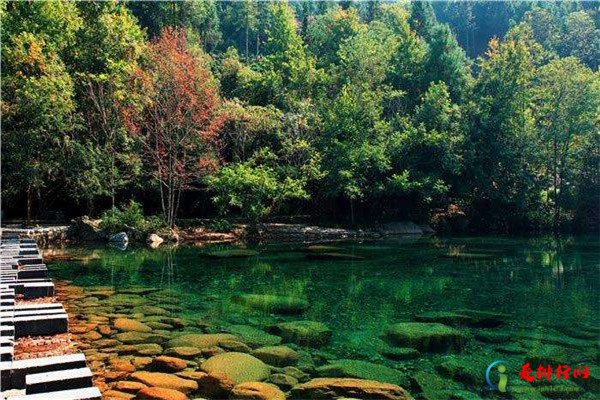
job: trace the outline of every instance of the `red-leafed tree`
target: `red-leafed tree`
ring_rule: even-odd
[[[207,58],[200,49],[188,47],[184,31],[165,28],[159,37],[148,46],[147,56],[139,69],[134,73],[133,88],[144,95],[141,103],[126,108],[124,117],[129,131],[138,136],[143,149],[145,164],[160,188],[161,203],[164,216],[167,223],[172,226],[178,209],[182,191],[193,188],[195,183],[204,175],[213,171],[218,165],[217,159],[218,135],[223,123],[223,115],[219,112],[220,100],[217,90],[216,82],[207,65]]]

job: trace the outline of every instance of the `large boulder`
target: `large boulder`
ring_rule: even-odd
[[[131,378],[136,381],[141,382],[149,386],[158,387],[175,390],[187,394],[196,391],[198,388],[198,383],[192,380],[184,379],[172,374],[153,372],[140,371],[132,374]]]
[[[395,345],[414,348],[423,351],[432,351],[437,352],[451,350],[460,350],[464,345],[468,339],[468,335],[462,331],[439,323],[406,322],[395,324],[389,327],[385,334],[385,338]]]
[[[407,385],[410,383],[407,377],[401,372],[395,369],[365,361],[345,359],[341,359],[320,367],[316,369],[318,376],[325,377],[343,377],[373,380],[401,385]]]
[[[126,232],[120,232],[109,236],[109,242],[119,244],[125,244],[129,242],[129,238]]]
[[[347,378],[316,378],[304,383],[296,386],[292,388],[291,393],[293,399],[331,399],[345,397],[356,399],[383,400],[412,400],[413,398],[406,390],[399,386],[387,383],[370,380]]]
[[[235,386],[232,391],[230,398],[237,400],[285,400],[286,398],[284,393],[276,386],[272,384],[260,382],[246,382]]]
[[[320,347],[327,343],[332,336],[332,332],[327,325],[320,322],[307,320],[300,321],[295,321],[280,323],[270,327],[268,331],[282,337],[285,342],[291,342],[303,346]]]
[[[154,358],[148,368],[156,371],[173,372],[184,370],[187,366],[187,362],[179,358],[167,356],[159,356]]]
[[[235,335],[223,333],[218,333],[216,334],[186,334],[175,338],[169,341],[167,347],[171,348],[176,347],[194,347],[199,349],[203,349],[219,345],[221,342],[233,340],[239,340]]]
[[[299,298],[283,296],[256,294],[244,294],[232,297],[234,302],[253,308],[275,313],[286,314],[299,314],[304,312],[309,306],[308,301]]]
[[[105,239],[106,235],[104,231],[100,227],[101,220],[92,220],[87,216],[83,216],[78,218],[73,219],[68,230],[68,236],[73,240],[79,242],[88,242],[101,241]]]
[[[200,368],[207,373],[219,374],[224,374],[236,384],[254,381],[263,381],[268,378],[270,371],[269,367],[259,359],[248,354],[242,353],[232,352],[230,353],[224,353],[213,356],[201,364]]]

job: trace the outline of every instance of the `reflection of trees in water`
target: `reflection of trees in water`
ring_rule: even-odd
[[[177,265],[174,259],[174,252],[173,248],[169,248],[160,252],[162,260],[161,261],[161,267],[160,282],[159,287],[163,289],[172,289],[174,284],[176,268]]]

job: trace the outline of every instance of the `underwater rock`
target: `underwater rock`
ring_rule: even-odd
[[[285,342],[290,342],[295,343],[301,346],[318,347],[322,346],[328,342],[332,335],[332,332],[327,325],[320,322],[307,320],[300,321],[296,321],[280,323],[268,328],[270,332],[282,337]]]
[[[204,253],[205,256],[213,258],[247,258],[256,256],[259,254],[257,251],[248,249],[230,249],[226,250],[218,250]]]
[[[364,361],[347,359],[336,360],[329,364],[317,368],[316,371],[319,377],[343,377],[373,380],[405,386],[409,384],[408,378],[400,371],[385,366]]]
[[[176,347],[194,347],[200,349],[208,348],[214,346],[218,346],[222,341],[231,340],[239,340],[236,336],[230,334],[222,333],[216,334],[186,334],[175,338],[169,341],[167,347],[171,348]]]
[[[187,366],[186,361],[175,357],[165,356],[160,356],[153,359],[151,363],[149,364],[148,369],[161,372],[176,372],[184,370]]]
[[[391,384],[368,380],[349,378],[316,378],[294,387],[291,391],[292,399],[329,399],[342,397],[346,397],[356,399],[383,400],[412,400],[413,398],[406,390],[399,386]]]
[[[460,350],[468,340],[467,334],[457,329],[438,323],[405,322],[395,324],[389,327],[385,334],[386,338],[396,345],[415,348],[421,351],[432,351],[437,352],[451,350]]]
[[[314,253],[310,253],[306,255],[306,258],[313,260],[352,260],[356,261],[365,260],[365,257],[360,256],[356,255],[341,253],[329,252],[325,253],[325,252],[321,253],[318,252]]]
[[[285,314],[299,314],[305,311],[309,306],[308,301],[298,298],[286,296],[267,295],[255,294],[243,294],[232,297],[232,301],[254,308],[276,313]]]
[[[389,359],[394,360],[405,360],[417,358],[422,354],[419,351],[413,348],[403,347],[383,346],[378,349],[378,353]]]
[[[171,389],[158,387],[147,387],[140,390],[137,394],[136,399],[143,400],[188,400],[188,396],[185,394],[179,391]]]
[[[119,333],[114,336],[116,339],[125,344],[140,344],[146,342],[150,338],[151,334],[150,333],[130,331],[126,332]]]
[[[228,376],[222,373],[206,373],[197,379],[198,385],[198,394],[209,398],[222,399],[226,399],[233,388],[235,384]]]
[[[278,367],[282,367],[294,365],[298,360],[298,353],[292,349],[286,346],[268,346],[255,349],[251,354],[257,358],[270,365]]]
[[[272,374],[269,378],[269,382],[270,382],[276,385],[280,388],[286,391],[290,390],[294,386],[295,386],[299,383],[298,379],[297,379],[292,376],[280,373],[275,373],[277,374]]]
[[[135,348],[137,353],[141,355],[148,356],[157,355],[162,354],[163,349],[160,345],[153,343],[144,343],[140,344],[134,345]]]
[[[481,382],[485,382],[485,373],[488,363],[480,357],[472,356],[466,356],[464,357],[449,357],[436,366],[436,370],[445,376],[453,379],[458,382],[475,385],[480,385]]]
[[[498,312],[481,310],[460,309],[455,311],[455,312],[459,314],[466,315],[472,318],[471,325],[476,327],[489,328],[494,328],[504,324],[507,319],[511,318],[510,314]]]
[[[342,249],[338,247],[329,245],[311,245],[306,248],[306,251],[316,253],[336,253],[342,251]]]
[[[259,382],[247,382],[236,385],[231,392],[231,398],[238,400],[285,400],[286,398],[284,393],[275,385],[269,383]]]
[[[503,332],[490,331],[478,330],[475,334],[475,338],[480,341],[487,343],[492,343],[496,344],[505,343],[509,342],[512,338],[512,337],[509,333]]]
[[[475,322],[474,318],[466,315],[453,312],[441,311],[431,311],[418,314],[415,316],[415,320],[421,322],[426,322],[430,323],[435,322],[444,324],[452,326],[456,326],[469,325]]]
[[[272,335],[261,330],[248,325],[230,325],[225,329],[229,332],[235,335],[240,337],[242,341],[248,344],[253,347],[271,346],[280,344],[282,342],[282,338],[278,336]]]
[[[153,386],[158,387],[176,390],[186,394],[196,391],[198,388],[198,383],[192,380],[184,379],[172,374],[153,372],[140,371],[132,374],[131,378],[136,381],[141,382],[149,386]]]
[[[175,348],[170,348],[165,351],[165,354],[171,356],[176,356],[182,358],[189,359],[193,359],[201,354],[201,350],[195,347],[173,347]]]
[[[462,388],[459,384],[443,378],[438,375],[437,374],[423,371],[418,371],[412,378],[415,387],[421,391],[421,395],[424,400],[447,400],[454,399],[453,394],[460,391]],[[473,400],[479,397],[473,393]]]
[[[135,393],[144,388],[148,386],[140,382],[128,381],[119,381],[114,384],[113,388],[122,392]]]
[[[133,307],[141,305],[147,302],[143,297],[136,294],[130,294],[120,293],[112,296],[107,299],[106,303],[113,306],[128,307]]]
[[[138,321],[133,319],[123,318],[117,318],[114,322],[114,326],[117,330],[125,332],[145,332],[147,333],[152,331],[152,328]]]
[[[133,313],[139,313],[143,314],[147,316],[160,316],[168,314],[167,310],[161,307],[146,305],[142,305],[144,306],[139,306],[135,307],[130,311]]]
[[[232,352],[215,355],[200,365],[200,368],[207,373],[222,373],[229,377],[233,382],[237,384],[245,382],[258,381],[263,381],[267,379],[270,371],[268,366],[258,359],[248,354]]]

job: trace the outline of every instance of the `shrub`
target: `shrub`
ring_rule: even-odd
[[[123,231],[128,232],[135,231],[144,234],[152,233],[161,228],[165,225],[161,218],[157,217],[151,217],[147,218],[144,216],[142,208],[140,204],[132,200],[128,205],[120,208],[113,208],[103,213],[101,217],[101,228],[105,230],[108,234],[112,234]]]

